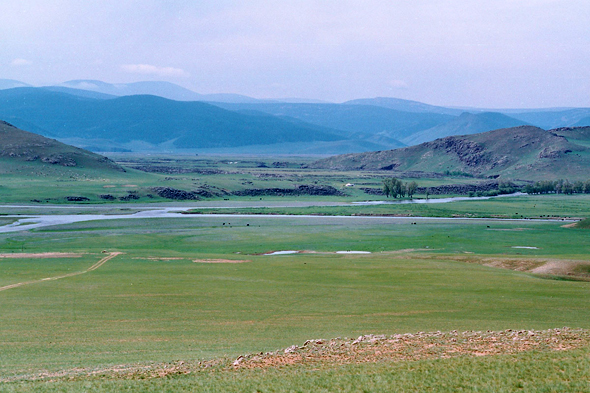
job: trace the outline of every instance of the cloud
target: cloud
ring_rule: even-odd
[[[80,81],[82,82],[68,82],[61,84],[68,87],[86,90],[94,90],[98,88],[96,84],[84,81]]]
[[[12,66],[18,67],[23,66],[28,66],[34,64],[30,61],[25,59],[19,58],[12,60],[10,64]]]
[[[126,64],[121,66],[121,69],[127,72],[148,75],[155,75],[163,77],[190,77],[189,73],[182,69],[170,67],[160,67],[152,65],[146,64]]]

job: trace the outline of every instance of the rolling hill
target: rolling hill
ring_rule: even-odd
[[[360,139],[369,138],[376,135],[394,139],[396,144],[390,147],[404,146],[398,140],[416,132],[442,124],[454,119],[454,116],[434,113],[425,113],[405,112],[377,106],[363,105],[328,104],[291,104],[287,103],[271,104],[230,104],[214,103],[223,108],[235,111],[258,111],[284,118],[293,118],[319,126],[346,131],[354,138]]]
[[[31,127],[43,135],[61,139],[76,138],[89,141],[95,146],[102,140],[106,146],[116,142],[122,147],[130,145],[154,146],[163,145],[175,149],[230,147],[291,142],[336,141],[345,139],[339,131],[296,121],[290,121],[259,112],[245,114],[230,111],[202,102],[180,102],[154,96],[127,96],[110,99],[98,99],[57,92],[41,88],[16,88],[0,91],[0,117],[18,126]]]
[[[309,167],[336,170],[386,170],[399,172],[408,171],[442,172],[449,171],[464,172],[475,176],[494,177],[517,179],[555,179],[559,178],[578,179],[587,179],[590,168],[590,148],[580,142],[588,143],[589,128],[548,131],[532,126],[521,126],[496,130],[478,134],[446,137],[414,146],[393,150],[356,154],[349,154],[332,157],[315,162]]]
[[[590,126],[590,108],[573,108],[575,109],[560,110],[529,111],[520,113],[510,113],[509,116],[521,120],[525,121],[530,124],[546,129],[552,129],[560,127]]]
[[[415,145],[448,136],[474,134],[504,128],[514,127],[529,124],[521,120],[515,119],[500,113],[488,112],[473,114],[466,112],[448,122],[425,130],[417,132],[401,140],[408,145]]]
[[[375,97],[377,98],[357,99],[344,102],[345,105],[366,105],[382,107],[400,111],[420,113],[433,113],[451,115],[455,116],[459,115],[464,111],[460,109],[442,107],[426,104],[421,102],[389,97]]]
[[[0,79],[0,90],[9,89],[19,87],[30,87],[30,85],[26,84],[26,83],[15,80],[9,79]]]
[[[235,94],[199,94],[169,82],[141,82],[121,84],[111,84],[94,80],[77,80],[65,82],[57,86],[31,87],[22,82],[4,79],[0,81],[0,117],[24,129],[95,151],[160,151],[173,152],[186,149],[208,152],[235,154],[245,152],[292,154],[337,154],[359,152],[370,150],[385,150],[418,144],[453,135],[466,135],[522,125],[533,125],[547,130],[561,127],[590,126],[590,108],[530,109],[525,110],[507,109],[486,112],[475,107],[467,113],[460,109],[429,105],[420,102],[387,97],[351,100],[341,104],[312,102],[281,102],[269,100],[259,100]]]
[[[24,164],[85,169],[98,169],[104,171],[115,171],[124,172],[124,169],[106,157],[78,148],[29,132],[21,130],[10,124],[0,120],[0,173],[10,173],[17,163],[22,166]]]
[[[144,81],[140,82],[112,84],[96,80],[71,80],[55,86],[95,92],[115,96],[146,95],[153,95],[177,101],[210,101],[234,103],[245,103],[268,102],[268,100],[260,100],[240,94],[200,94],[175,84],[169,82],[159,81]]]

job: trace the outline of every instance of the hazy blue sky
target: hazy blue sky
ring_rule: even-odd
[[[433,104],[496,107],[590,106],[590,0],[324,0],[250,0],[236,1],[214,0],[0,0],[0,78],[13,79],[37,85],[55,84],[72,79],[95,79],[116,83],[150,80],[166,80],[202,93],[239,93],[259,98],[306,97],[339,102],[355,98],[385,96],[413,99]]]

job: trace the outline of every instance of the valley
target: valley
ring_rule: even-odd
[[[364,388],[373,389],[385,380],[392,389],[423,390],[477,376],[491,391],[507,389],[523,381],[533,389],[584,387],[585,375],[578,370],[587,362],[589,325],[586,313],[590,268],[588,225],[590,218],[588,127],[544,129],[528,125],[514,127],[511,119],[485,113],[468,115],[419,103],[378,100],[381,105],[401,105],[412,112],[360,103],[343,105],[308,103],[206,103],[173,101],[148,96],[110,97],[47,90],[56,107],[79,108],[63,118],[54,118],[47,101],[24,107],[12,100],[12,120],[52,136],[108,146],[99,154],[17,128],[10,122],[0,123],[0,307],[4,313],[0,321],[0,389],[7,391],[154,390],[244,391],[257,386],[275,386],[277,391],[306,390],[323,383],[328,391],[353,389],[362,375]],[[396,117],[405,131],[419,139],[422,127],[441,127],[438,121],[449,121],[468,135],[454,135],[399,149],[326,157],[331,147],[401,146],[399,130],[376,137],[370,129],[384,124]],[[279,154],[271,147],[279,146],[319,151],[324,154]],[[152,128],[144,111],[158,113],[153,104],[170,115]],[[510,128],[472,133],[491,118]],[[389,198],[383,186],[394,178],[403,187]],[[148,150],[130,151],[139,138],[150,138]],[[9,93],[32,100],[38,92],[18,90]],[[541,370],[548,376],[546,380],[519,375]],[[187,147],[218,146],[217,154]],[[254,139],[265,155],[249,148]],[[411,197],[405,191],[410,183],[416,183]],[[105,130],[105,118],[114,120]],[[224,126],[238,133],[227,135]]]

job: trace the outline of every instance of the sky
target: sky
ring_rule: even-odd
[[[58,84],[73,79],[91,79],[114,83],[127,83],[147,80],[172,82],[202,94],[237,93],[259,98],[297,97],[339,102],[357,98],[392,97],[414,100],[436,105],[494,108],[590,107],[590,1],[582,0],[192,0],[0,0],[0,79],[14,79],[37,86]]]

